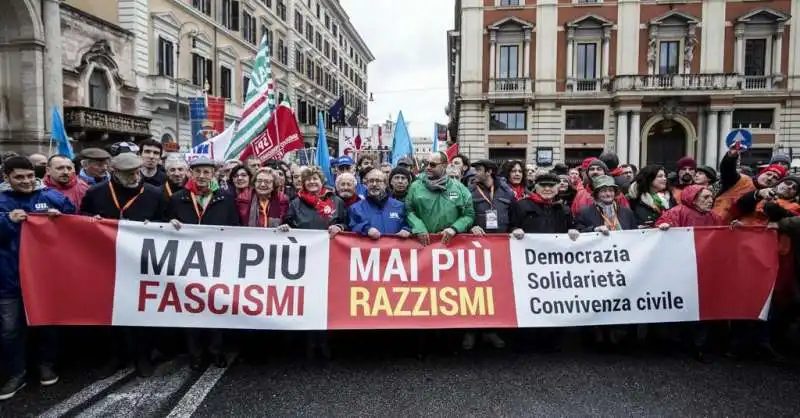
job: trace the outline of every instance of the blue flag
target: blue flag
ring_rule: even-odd
[[[439,141],[439,125],[438,123],[434,123],[434,131],[432,147],[432,152],[435,152],[434,153],[439,151],[438,147]]]
[[[330,119],[332,124],[341,125],[345,124],[345,112],[344,97],[340,95],[340,98],[333,104],[329,110]]]
[[[401,158],[407,156],[413,156],[413,145],[401,110],[398,117],[394,130],[394,133],[392,146],[391,161],[392,167],[396,167]]]
[[[57,144],[57,154],[73,159],[75,158],[74,152],[66,134],[64,126],[58,107],[53,106],[52,111],[52,123],[51,130],[52,140]]]
[[[331,173],[330,159],[328,149],[323,112],[319,111],[318,116],[317,129],[318,131],[317,144],[317,149],[315,159],[315,165],[321,168],[326,177],[325,181],[328,185],[333,186],[333,179]]]

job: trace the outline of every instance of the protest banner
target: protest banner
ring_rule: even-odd
[[[21,281],[30,325],[99,325],[298,330],[547,327],[735,319],[766,319],[779,267],[776,232],[757,230],[732,231],[726,228],[622,231],[607,237],[585,233],[574,243],[565,235],[530,234],[520,241],[505,235],[473,236],[459,235],[446,245],[436,240],[424,248],[416,240],[385,237],[376,241],[346,233],[331,239],[326,231],[292,231],[284,234],[273,229],[184,225],[179,232],[167,224],[104,220],[73,216],[49,217],[32,216],[23,225],[20,258]]]

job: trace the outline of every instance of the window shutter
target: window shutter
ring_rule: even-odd
[[[165,44],[163,38],[159,37],[158,42],[157,70],[157,75],[165,75],[165,64],[164,60],[165,54]]]
[[[206,68],[205,73],[209,88],[207,93],[214,96],[213,77],[214,71],[213,60],[209,59],[205,60]],[[200,85],[204,84],[205,80],[202,84]]]
[[[239,31],[240,27],[239,23],[240,21],[239,1],[231,1],[231,31]]]

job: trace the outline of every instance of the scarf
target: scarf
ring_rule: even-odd
[[[425,177],[425,185],[431,192],[438,193],[442,192],[446,190],[447,183],[449,179],[447,176],[444,175],[436,179],[432,179],[429,177]]]
[[[525,188],[522,184],[516,185],[509,184],[513,192],[516,199],[519,200],[523,199],[525,196],[526,192]]]
[[[356,194],[352,194],[354,195],[347,199],[341,198],[344,202],[346,207],[349,208],[360,200],[359,196]]]
[[[102,177],[97,178],[91,176],[86,173],[85,169],[81,169],[80,173],[79,171],[79,176],[90,185],[93,185],[110,179],[110,175],[111,174],[107,173]]]
[[[44,179],[43,183],[48,187],[61,191],[62,190],[68,190],[72,188],[77,184],[78,180],[78,176],[72,176],[68,184],[63,185],[52,180],[52,179],[48,174]]]
[[[657,193],[649,192],[649,194],[655,206],[655,208],[659,213],[667,209],[668,209],[667,205],[661,198]]]
[[[267,206],[266,221],[264,218],[261,207],[261,199],[254,192],[250,202],[247,226],[256,227],[274,227],[278,225],[282,217],[280,204],[283,194],[274,190],[266,202]],[[274,219],[278,220],[277,224],[273,225],[270,221]]]
[[[312,206],[320,217],[327,220],[331,218],[335,211],[335,203],[331,196],[331,192],[328,190],[323,188],[320,192],[320,194],[313,194],[303,190],[298,193],[298,198],[310,206]]]
[[[544,206],[551,206],[553,205],[558,202],[552,199],[545,199],[540,195],[538,193],[534,192],[526,196],[525,198],[531,201],[536,204]]]
[[[617,206],[615,202],[607,204],[600,202],[596,202],[595,206],[600,214],[604,222],[604,224],[608,229],[613,231],[622,230],[622,228],[617,215]]]
[[[205,208],[207,204],[208,199],[213,195],[213,193],[219,190],[219,185],[216,180],[212,180],[208,189],[205,194],[202,195],[199,193],[197,184],[193,178],[188,180],[184,188],[195,195],[199,203]]]

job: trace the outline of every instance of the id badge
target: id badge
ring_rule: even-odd
[[[486,211],[486,229],[491,230],[499,229],[498,228],[498,215],[496,210],[490,210]]]

